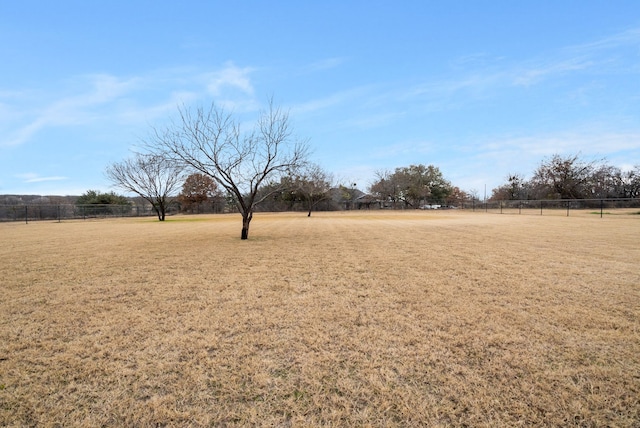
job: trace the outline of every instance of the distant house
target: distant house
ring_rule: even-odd
[[[362,194],[356,198],[355,203],[355,207],[358,209],[380,209],[381,205],[380,201],[372,195],[368,194]]]
[[[380,201],[374,196],[363,192],[355,188],[349,188],[345,186],[339,186],[341,187],[332,188],[330,191],[332,205],[339,210],[373,209],[377,209],[381,207]]]

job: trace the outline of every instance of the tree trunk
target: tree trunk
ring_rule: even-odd
[[[244,214],[243,212],[243,223],[241,235],[241,240],[245,240],[248,239],[249,230],[249,226],[252,218],[252,213]]]
[[[165,219],[165,212],[163,208],[154,206],[155,207],[153,207],[157,214],[159,221],[164,221]]]

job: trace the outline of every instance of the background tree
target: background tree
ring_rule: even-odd
[[[186,211],[189,210],[193,211],[194,207],[199,209],[203,203],[210,201],[214,204],[222,198],[222,196],[218,190],[218,187],[214,180],[210,177],[200,173],[193,173],[187,177],[182,187],[182,190],[178,198],[182,205],[182,209]]]
[[[491,199],[495,200],[522,199],[536,198],[541,199],[589,199],[637,197],[640,193],[640,165],[629,171],[624,172],[619,168],[608,164],[605,160],[593,161],[588,162],[575,155],[564,157],[557,154],[543,160],[534,173],[532,179],[528,181],[518,174],[510,174],[507,178],[507,183],[493,189]]]
[[[103,215],[112,214],[116,212],[122,213],[131,211],[131,205],[129,199],[124,196],[118,195],[115,192],[103,193],[96,190],[89,190],[76,199],[75,203],[81,210],[84,215]]]
[[[331,190],[331,197],[340,208],[341,209],[347,209],[347,210],[356,208],[356,202],[357,198],[364,194],[357,187],[357,183],[352,183],[348,185],[340,184],[335,188]]]
[[[529,198],[530,185],[528,181],[526,181],[523,175],[516,173],[512,173],[507,176],[507,183],[500,186],[492,190],[491,200],[520,200]]]
[[[407,206],[418,208],[423,203],[427,201],[444,202],[451,192],[452,188],[451,184],[444,178],[439,168],[432,165],[427,166],[420,164],[407,167],[396,168],[392,174],[384,173],[378,176],[378,181],[374,182],[370,188],[371,192],[386,201],[402,201]]]
[[[421,165],[419,165],[419,171],[421,171],[421,179],[429,189],[431,200],[438,202],[442,202],[448,197],[452,190],[452,186],[450,182],[444,178],[443,174],[437,167],[430,165],[425,168]]]
[[[640,197],[640,165],[635,165],[634,168],[621,174],[620,181],[620,191],[619,193],[621,197],[630,198],[636,198]]]
[[[472,188],[468,190],[469,199],[470,198],[472,202],[479,201],[480,201],[480,192],[478,189]]]
[[[380,170],[375,173],[376,177],[374,183],[370,186],[369,191],[385,204],[391,204],[395,209],[398,198],[398,184],[394,180],[393,173],[387,170]]]
[[[181,165],[171,161],[162,156],[155,154],[137,154],[133,157],[123,161],[114,163],[107,168],[106,173],[107,178],[116,186],[124,190],[137,194],[151,204],[160,221],[164,221],[167,209],[173,200],[173,196],[184,179],[184,169]]]
[[[462,190],[459,187],[455,186],[451,188],[451,191],[446,200],[447,205],[452,206],[461,206],[472,197],[466,192]]]
[[[331,183],[332,179],[330,175],[317,164],[309,163],[291,177],[291,193],[303,202],[309,217],[313,209],[321,202],[330,197]]]
[[[589,187],[589,183],[595,168],[595,162],[587,162],[580,159],[578,155],[563,157],[558,154],[554,154],[551,158],[543,160],[534,173],[531,183],[539,199],[571,199],[584,198],[590,196]]]
[[[258,193],[263,184],[281,182],[280,178],[287,175],[305,163],[308,149],[306,142],[294,141],[287,113],[275,107],[271,99],[266,112],[262,113],[254,127],[247,132],[242,131],[239,123],[232,116],[213,104],[207,110],[201,107],[194,110],[179,107],[179,121],[162,132],[156,130],[148,145],[174,162],[185,164],[194,170],[210,177],[226,191],[235,203],[242,217],[241,239],[248,239],[249,228],[256,206],[261,202],[280,190],[278,186],[274,186],[271,192]]]
[[[115,194],[115,192],[103,193],[96,190],[89,190],[76,199],[76,204],[79,205],[130,205],[129,199],[124,196]]]
[[[296,202],[296,198],[290,194],[288,178],[281,178],[280,182],[269,182],[261,186],[255,198],[262,201],[256,208],[256,211],[273,212],[280,212],[290,210],[292,210]],[[233,207],[235,208],[237,204],[233,201]],[[281,182],[288,181],[285,183]]]
[[[611,198],[620,197],[620,193],[622,172],[619,168],[618,168],[605,163],[594,167],[588,180],[587,188],[584,197],[591,198]]]

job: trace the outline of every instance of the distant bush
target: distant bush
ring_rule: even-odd
[[[131,210],[131,204],[129,199],[113,192],[107,193],[103,193],[93,190],[89,190],[76,200],[76,206],[82,208],[83,217],[87,215],[92,216],[110,215],[115,214],[121,215]]]
[[[89,190],[78,198],[75,205],[130,205],[129,199],[124,196],[118,195],[114,192],[106,193],[101,193],[98,191],[93,190]]]

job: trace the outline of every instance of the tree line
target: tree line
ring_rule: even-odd
[[[188,210],[198,210],[205,201],[215,206],[233,206],[242,216],[241,239],[247,239],[253,214],[258,206],[303,205],[310,216],[313,209],[330,201],[347,206],[369,206],[374,203],[386,206],[409,208],[422,206],[429,201],[443,202],[453,197],[461,199],[467,195],[450,184],[436,166],[413,165],[390,172],[380,172],[376,182],[369,189],[371,193],[368,199],[357,193],[355,186],[334,185],[332,177],[318,165],[310,162],[308,141],[295,138],[287,114],[270,100],[266,109],[251,128],[245,130],[234,116],[215,105],[191,109],[184,106],[178,108],[178,119],[164,129],[154,129],[143,143],[145,151],[123,161],[114,163],[107,167],[106,175],[113,184],[123,190],[139,195],[152,205],[160,221],[164,221],[168,206],[174,201],[173,195],[183,186],[178,201]]]
[[[620,198],[640,198],[640,164],[625,172],[617,167],[610,165],[606,160],[588,161],[581,158],[579,154],[564,156],[556,154],[543,160],[535,170],[529,180],[519,173],[509,174],[504,184],[492,190],[491,199],[496,200],[558,199],[597,199]]]
[[[278,210],[303,206],[308,215],[320,206],[326,209],[349,207],[423,208],[456,205],[471,198],[478,199],[474,191],[468,193],[451,184],[436,166],[419,164],[378,172],[366,195],[356,189],[356,185],[336,185],[331,175],[309,159],[309,141],[295,137],[288,114],[269,100],[266,110],[262,112],[254,124],[248,127],[232,114],[212,103],[209,107],[178,107],[177,119],[163,129],[153,128],[142,144],[144,150],[127,159],[108,165],[105,176],[118,188],[137,195],[151,204],[160,221],[164,220],[169,206],[177,201],[186,212],[198,212],[203,206],[215,212],[227,211],[230,207],[242,216],[241,239],[247,239],[253,214],[257,209]],[[526,199],[638,197],[640,190],[640,166],[626,172],[603,162],[585,162],[577,155],[565,157],[555,155],[540,164],[529,181],[520,174],[509,174],[506,183],[492,190],[491,199]]]
[[[469,194],[454,186],[445,178],[439,168],[433,165],[418,164],[397,168],[393,171],[380,171],[376,173],[376,178],[369,191],[386,207],[401,208],[424,208],[427,204],[432,205],[455,205],[469,198]]]

